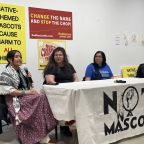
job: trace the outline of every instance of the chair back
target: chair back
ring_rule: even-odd
[[[2,128],[3,124],[2,126],[2,120],[4,120],[7,124],[7,126],[10,122],[9,118],[8,117],[8,110],[5,99],[6,96],[4,95],[0,95],[0,135],[2,132]]]

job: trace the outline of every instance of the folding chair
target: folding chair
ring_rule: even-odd
[[[0,95],[0,134],[3,132],[2,129],[3,126],[8,125],[9,125],[10,121],[8,117],[8,111],[7,106],[5,100],[5,95]],[[3,125],[2,120],[3,120],[7,123]]]

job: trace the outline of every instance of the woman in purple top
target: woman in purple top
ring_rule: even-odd
[[[41,143],[50,144],[54,144],[48,135],[49,132],[54,129],[57,123],[53,115],[49,105],[48,100],[45,94],[41,94],[37,92],[34,88],[29,87],[28,74],[20,67],[22,63],[22,57],[20,52],[16,50],[11,50],[13,51],[9,51],[7,55],[7,59],[8,63],[5,69],[1,74],[0,77],[0,82],[1,82],[5,83],[5,88],[7,92],[8,93],[5,93],[6,97],[6,101],[10,117],[18,138],[21,142],[23,144],[34,144]]]
[[[92,63],[87,66],[85,74],[85,78],[83,79],[88,80],[98,80],[109,79],[113,77],[113,74],[109,66],[106,62],[106,57],[104,53],[105,52],[99,51],[97,51],[94,56],[93,63]]]

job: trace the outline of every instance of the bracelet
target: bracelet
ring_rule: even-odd
[[[22,96],[26,95],[26,91],[24,90],[22,90],[21,94]]]

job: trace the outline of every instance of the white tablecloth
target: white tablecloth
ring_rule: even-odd
[[[121,139],[134,136],[139,134],[144,133],[144,93],[143,95],[144,89],[144,79],[134,78],[124,79],[127,83],[114,83],[113,79],[109,80],[93,81],[75,82],[71,83],[65,83],[54,86],[48,85],[44,85],[44,90],[47,96],[52,110],[56,119],[68,121],[69,120],[75,119],[78,133],[79,144],[107,144],[111,142],[114,142]]]

